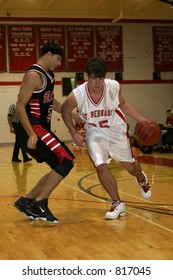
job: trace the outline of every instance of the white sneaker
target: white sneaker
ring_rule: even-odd
[[[120,216],[124,216],[126,215],[125,208],[125,203],[121,201],[116,201],[112,203],[112,207],[111,207],[110,211],[108,211],[105,215],[105,219],[107,219],[111,220],[116,219]]]
[[[141,193],[144,198],[146,198],[146,199],[151,197],[151,186],[149,185],[147,177],[145,173],[143,172],[142,171],[143,177],[142,181],[138,181],[137,179],[137,182],[140,188]]]

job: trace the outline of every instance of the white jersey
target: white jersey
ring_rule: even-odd
[[[119,106],[119,83],[116,81],[108,79],[105,79],[104,83],[103,92],[98,102],[96,104],[93,100],[89,92],[88,87],[88,82],[84,83],[75,89],[73,90],[77,103],[78,110],[79,116],[83,119],[86,124],[86,130],[91,125],[102,128],[109,128],[117,126],[125,125],[125,117],[121,110],[118,106]]]
[[[101,97],[97,103],[94,102],[89,92],[88,87],[88,82],[84,83],[75,89],[73,90],[75,97],[77,101],[77,107],[79,115],[83,119],[86,124],[85,126],[86,130],[86,142],[88,151],[91,158],[95,166],[97,166],[103,163],[109,163],[110,157],[121,162],[133,162],[134,160],[132,156],[127,130],[127,126],[124,114],[119,107],[120,102],[119,99],[119,91],[120,87],[118,82],[110,79],[105,79],[104,83],[103,92]]]

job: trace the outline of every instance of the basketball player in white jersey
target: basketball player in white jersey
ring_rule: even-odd
[[[117,183],[115,179],[108,168],[108,164],[111,158],[121,163],[121,164],[131,175],[135,176],[140,189],[141,193],[144,198],[149,198],[151,195],[151,188],[145,174],[142,170],[138,162],[133,158],[129,139],[127,125],[124,113],[132,118],[137,122],[141,122],[147,120],[128,103],[124,99],[118,82],[114,80],[106,79],[106,62],[100,57],[94,57],[89,60],[87,66],[88,81],[75,88],[69,95],[62,106],[62,116],[71,134],[73,142],[77,145],[81,146],[85,140],[81,134],[77,132],[73,123],[71,116],[71,113],[76,107],[80,117],[85,123],[86,133],[86,143],[89,154],[97,172],[99,180],[111,198],[112,200],[112,206],[105,216],[106,219],[116,219],[120,216],[125,216],[125,203],[120,198],[117,187]]]

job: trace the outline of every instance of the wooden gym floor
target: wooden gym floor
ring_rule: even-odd
[[[152,197],[148,200],[141,197],[138,186],[134,178],[116,162],[112,161],[110,165],[111,170],[118,182],[118,186],[121,197],[126,203],[127,216],[113,221],[105,220],[104,216],[111,206],[109,199],[99,182],[92,164],[89,158],[85,147],[80,148],[69,145],[76,156],[77,161],[75,166],[69,175],[54,191],[49,200],[49,206],[54,215],[59,218],[59,223],[55,225],[41,221],[31,221],[22,213],[15,209],[13,205],[16,200],[30,190],[40,178],[43,175],[49,171],[49,167],[44,164],[39,164],[34,160],[27,163],[12,163],[11,160],[13,145],[0,145],[0,152],[0,255],[0,260],[143,260],[173,260],[173,153],[162,154],[158,153],[148,154],[143,155],[140,151],[135,153],[141,163],[143,169],[147,174],[152,187]]]

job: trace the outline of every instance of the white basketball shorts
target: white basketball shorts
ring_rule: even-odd
[[[134,162],[135,160],[132,155],[132,152],[129,139],[126,134],[126,128],[125,126],[121,126],[110,128],[100,128],[92,126],[91,126],[87,129],[86,138],[86,143],[89,154],[93,162],[96,167],[101,164],[105,163],[107,164],[109,163],[111,159],[113,159],[119,162]]]

